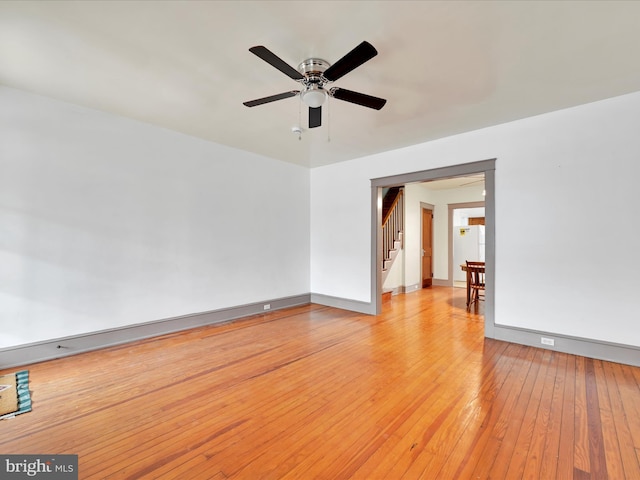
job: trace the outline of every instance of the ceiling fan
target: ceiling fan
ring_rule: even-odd
[[[364,41],[332,65],[326,61],[318,58],[309,58],[300,63],[297,70],[281,59],[264,46],[254,46],[248,50],[283,73],[301,84],[301,90],[294,90],[242,103],[248,108],[299,95],[303,103],[309,107],[309,128],[321,127],[322,111],[322,106],[328,96],[336,99],[379,110],[385,105],[386,99],[376,97],[337,87],[328,88],[327,85],[337,80],[377,55],[377,50],[369,43]]]

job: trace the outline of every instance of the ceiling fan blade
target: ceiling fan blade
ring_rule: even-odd
[[[345,89],[335,87],[330,89],[330,95],[334,98],[374,109],[379,110],[386,104],[386,99],[384,99]]]
[[[252,107],[291,97],[295,96],[300,93],[298,90],[291,91],[282,93],[250,101],[243,102],[244,105],[248,107]]]
[[[309,128],[314,128],[319,127],[321,126],[322,112],[322,107],[318,107],[316,108],[310,107],[309,110]]]
[[[326,79],[330,81],[335,81],[353,70],[377,55],[377,50],[369,43],[364,41],[327,69],[323,74]]]
[[[255,46],[248,49],[257,56],[294,80],[301,80],[305,78],[301,73],[292,67],[269,50],[263,46]]]

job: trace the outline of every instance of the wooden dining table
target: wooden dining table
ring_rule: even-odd
[[[466,284],[466,304],[468,307],[470,300],[471,290],[470,286],[469,271],[468,273],[466,264],[461,264],[460,266],[462,270],[463,271],[467,273]],[[484,274],[484,268],[483,266],[482,271]]]

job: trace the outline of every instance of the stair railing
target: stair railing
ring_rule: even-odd
[[[390,259],[391,251],[395,249],[395,242],[400,241],[402,242],[402,236],[401,234],[404,230],[404,200],[403,189],[399,189],[395,198],[388,211],[382,221],[383,243],[383,266],[385,261]]]

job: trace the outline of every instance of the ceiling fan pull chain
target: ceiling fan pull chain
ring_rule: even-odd
[[[298,121],[298,137],[299,141],[301,141],[302,123],[301,117],[302,105],[302,98],[300,94],[299,97],[299,102]]]
[[[328,95],[327,98],[327,142],[330,143],[330,134],[331,124],[330,117],[331,111],[330,104],[331,102]]]

